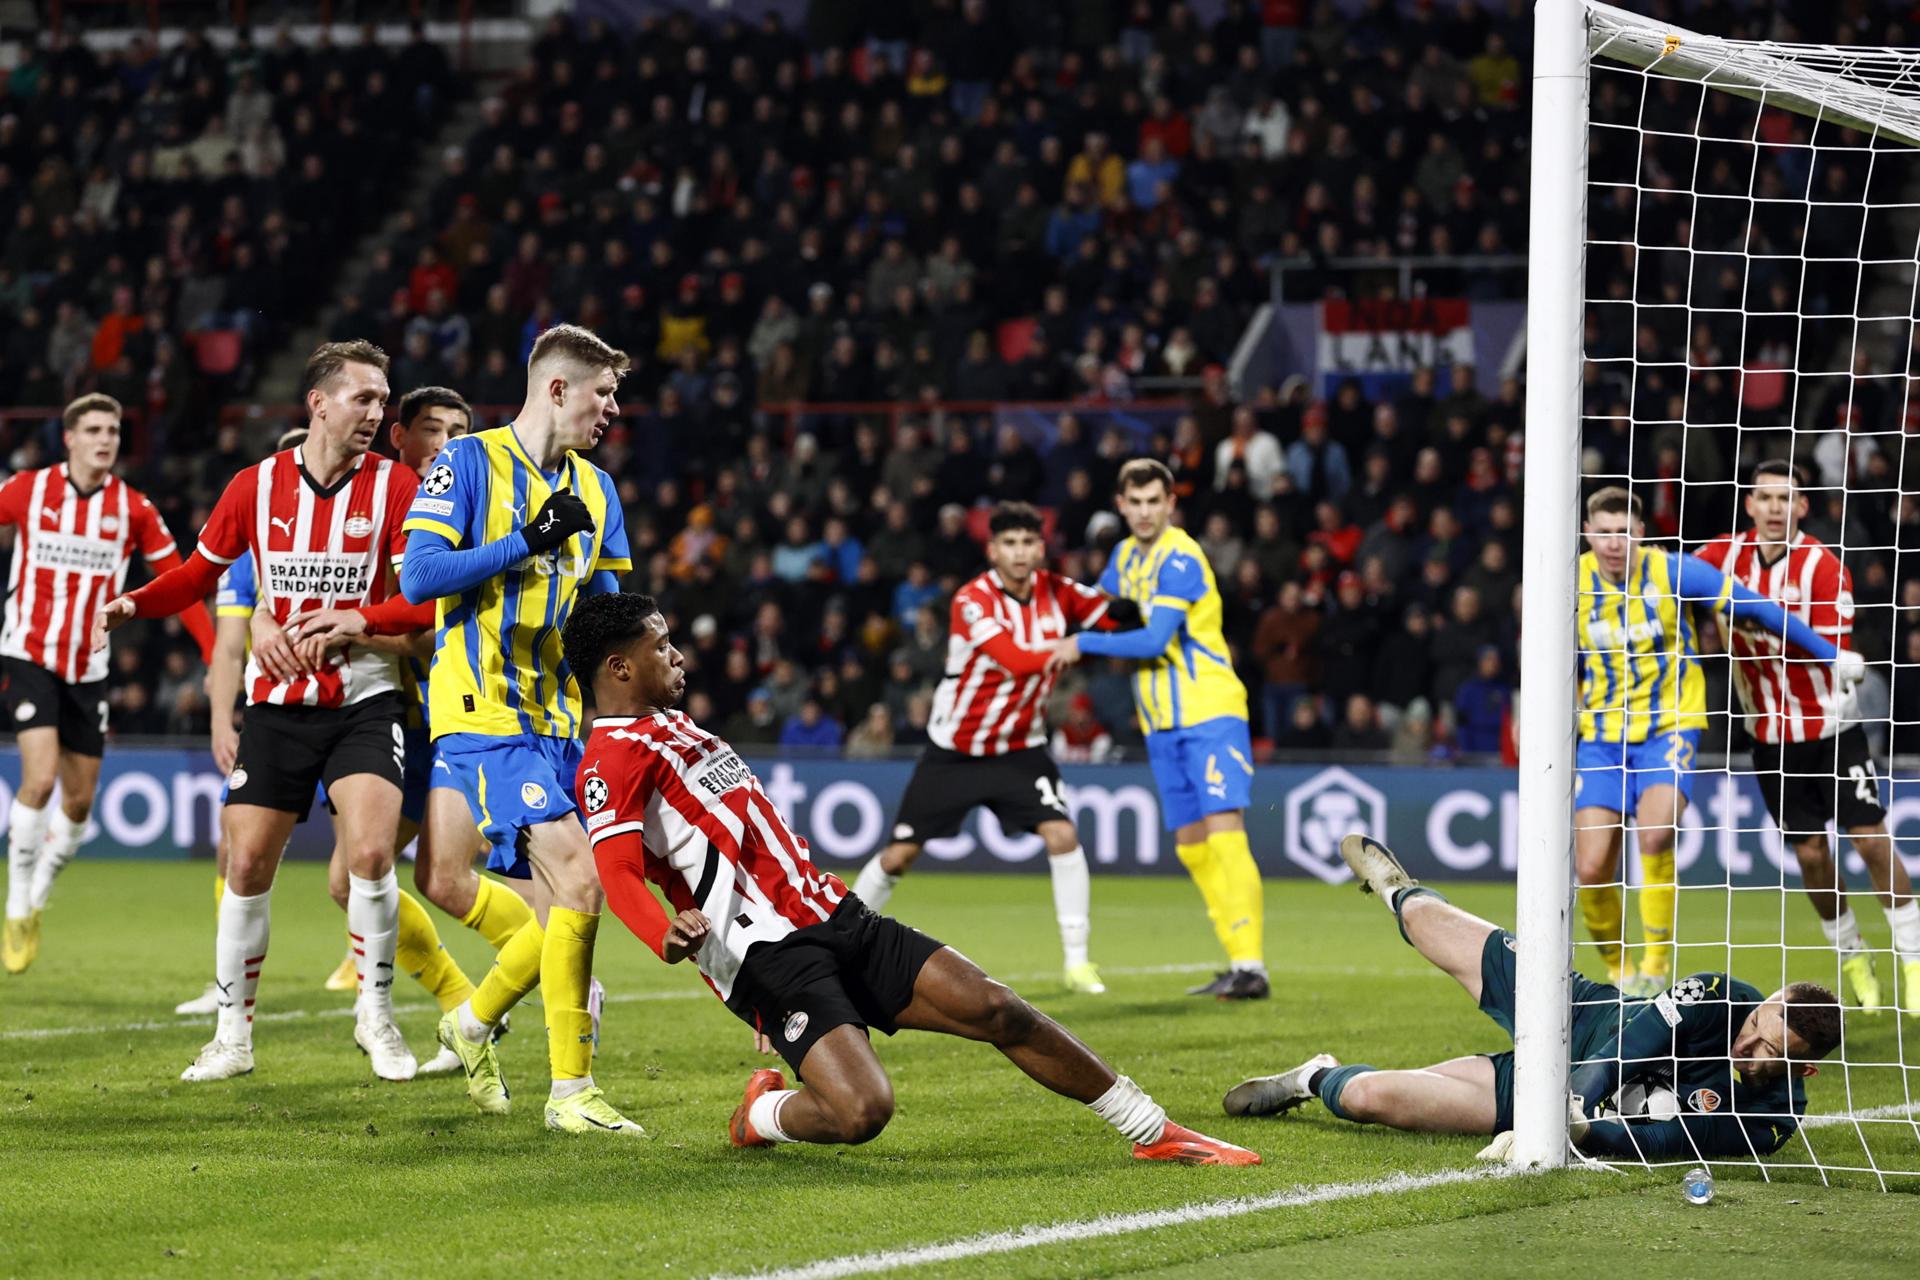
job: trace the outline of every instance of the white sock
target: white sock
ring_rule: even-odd
[[[492,1033],[492,1027],[478,1019],[472,1009],[470,999],[461,1003],[457,1010],[458,1026],[461,1036],[471,1043],[481,1043]]]
[[[392,995],[398,922],[398,886],[392,870],[378,879],[367,879],[350,874],[347,913],[358,975],[357,1018],[392,1017]]]
[[[778,1090],[764,1093],[757,1097],[749,1107],[748,1121],[753,1130],[762,1137],[776,1143],[789,1143],[798,1141],[780,1127],[779,1115],[785,1104],[797,1092],[792,1090]]]
[[[1821,920],[1823,932],[1841,953],[1850,953],[1864,949],[1856,918],[1850,907],[1842,910],[1836,920]]]
[[[218,1004],[218,1038],[227,1043],[250,1046],[256,993],[270,935],[270,890],[254,896],[244,896],[229,888],[219,903],[215,961]]]
[[[551,1079],[551,1098],[562,1099],[593,1087],[593,1078],[589,1075],[585,1077],[564,1080],[558,1079]]]
[[[882,855],[876,854],[862,869],[853,888],[853,892],[866,906],[877,912],[882,910],[888,901],[900,877],[885,871],[881,862]]]
[[[1160,1139],[1167,1123],[1166,1111],[1128,1077],[1121,1075],[1100,1098],[1086,1105],[1123,1135],[1138,1144],[1150,1145]]]
[[[53,807],[48,817],[47,833],[35,865],[32,886],[32,910],[42,910],[47,906],[54,880],[75,855],[84,837],[86,821],[74,822],[61,807]]]
[[[33,808],[16,800],[10,810],[8,824],[8,878],[6,918],[21,919],[31,914],[32,888],[37,857],[47,828],[49,815],[47,807]]]
[[[1070,968],[1088,962],[1090,881],[1087,861],[1083,849],[1077,846],[1069,852],[1048,857],[1056,915],[1060,931],[1066,966]]]
[[[1887,908],[1885,913],[1892,930],[1895,951],[1902,960],[1920,960],[1920,898],[1910,899],[1902,906]]]

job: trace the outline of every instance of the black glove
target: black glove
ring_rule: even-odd
[[[1138,603],[1130,599],[1115,597],[1109,597],[1106,619],[1112,623],[1115,630],[1134,630],[1145,626],[1144,615]]]
[[[594,524],[588,508],[584,501],[571,491],[562,489],[553,493],[523,531],[530,553],[540,555],[557,548],[574,534],[593,530]]]

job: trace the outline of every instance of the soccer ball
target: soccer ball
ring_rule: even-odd
[[[1680,1107],[1677,1093],[1658,1080],[1636,1080],[1623,1085],[1614,1098],[1614,1111],[1621,1117],[1643,1117],[1658,1121],[1672,1120],[1679,1115]]]

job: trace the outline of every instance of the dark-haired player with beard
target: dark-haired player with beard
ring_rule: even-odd
[[[729,1126],[734,1146],[764,1146],[782,1142],[859,1143],[877,1137],[893,1115],[893,1087],[868,1038],[868,1029],[934,1031],[993,1044],[1035,1081],[1088,1106],[1133,1143],[1136,1158],[1199,1164],[1257,1165],[1258,1154],[1176,1126],[1150,1097],[1056,1023],[951,948],[869,909],[834,876],[820,871],[752,772],[727,744],[675,709],[685,690],[684,664],[651,597],[614,593],[584,600],[563,631],[567,664],[591,691],[598,712],[579,773],[579,798],[609,908],[668,964],[692,958],[713,991],[791,1066],[806,1087],[790,1089],[777,1069],[755,1071]],[[648,886],[657,884],[676,914],[669,916]]]

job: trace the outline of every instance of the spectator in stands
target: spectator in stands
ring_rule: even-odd
[[[1093,697],[1082,690],[1073,694],[1068,700],[1066,714],[1058,719],[1051,743],[1051,750],[1058,760],[1069,763],[1101,763],[1111,758],[1114,750],[1114,737],[1096,716]]]
[[[1460,684],[1453,699],[1456,715],[1456,743],[1462,752],[1497,755],[1502,749],[1504,728],[1511,704],[1511,692],[1502,677],[1502,662],[1498,647],[1487,645],[1479,651],[1475,674]]]
[[[1237,461],[1245,468],[1248,491],[1257,496],[1265,496],[1271,492],[1273,480],[1288,465],[1273,434],[1260,429],[1257,416],[1250,406],[1239,406],[1232,413],[1230,434],[1215,450],[1214,471],[1216,487],[1225,488],[1228,467]]]
[[[1263,722],[1266,736],[1277,741],[1283,737],[1292,721],[1292,704],[1320,682],[1319,639],[1323,615],[1308,605],[1299,582],[1288,580],[1281,586],[1275,604],[1260,619],[1253,642],[1254,656],[1263,664],[1262,697]]]
[[[1343,718],[1332,732],[1331,745],[1334,750],[1346,752],[1382,752],[1390,746],[1390,737],[1380,724],[1374,703],[1365,693],[1355,692],[1345,697]]]

